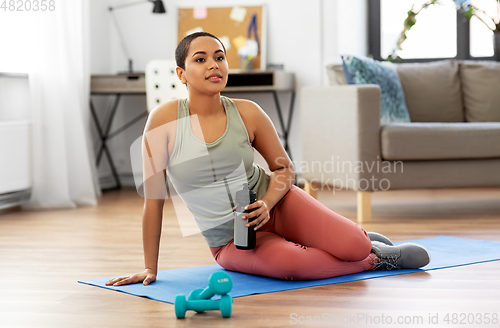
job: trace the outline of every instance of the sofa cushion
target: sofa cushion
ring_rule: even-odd
[[[327,70],[327,75],[331,86],[332,85],[346,85],[348,84],[344,73],[343,65],[341,64],[330,64],[326,66]]]
[[[435,123],[395,123],[381,127],[381,150],[383,159],[388,160],[437,160],[460,159],[500,158],[500,123],[493,122],[481,123]]]
[[[443,61],[420,63],[404,63],[395,65],[398,72],[402,87],[404,91],[407,108],[412,122],[465,122],[458,62],[450,60],[443,60]]]
[[[344,71],[347,81],[351,84],[376,84],[380,86],[381,92],[381,106],[380,125],[396,122],[410,122],[410,118],[406,107],[404,94],[399,79],[398,74],[392,63],[388,62],[378,62],[372,59],[346,55],[341,56],[344,64]]]
[[[489,61],[461,61],[459,65],[464,99],[465,115],[466,120],[470,122],[500,122],[500,63]]]

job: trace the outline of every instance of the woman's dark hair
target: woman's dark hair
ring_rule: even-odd
[[[176,64],[183,69],[185,69],[185,62],[191,42],[195,39],[199,37],[206,36],[211,37],[215,39],[220,42],[223,48],[225,54],[226,50],[222,42],[214,35],[207,32],[196,32],[191,34],[190,34],[180,41],[176,48],[175,52],[175,56]]]

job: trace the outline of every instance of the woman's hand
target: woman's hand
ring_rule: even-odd
[[[106,285],[120,286],[121,285],[132,284],[140,282],[143,282],[143,285],[148,285],[153,282],[156,281],[156,272],[150,269],[145,269],[143,272],[126,276],[115,278],[110,280],[106,282]]]
[[[257,230],[263,226],[268,222],[270,218],[269,209],[266,201],[262,200],[259,200],[255,202],[246,206],[245,209],[246,210],[256,209],[249,213],[245,213],[242,217],[243,220],[247,219],[251,220],[253,218],[257,218],[250,222],[245,225],[248,227],[254,226],[254,230]]]

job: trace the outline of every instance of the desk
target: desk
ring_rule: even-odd
[[[105,153],[115,181],[115,187],[106,190],[118,189],[121,188],[121,183],[113,160],[107,145],[107,141],[120,133],[144,117],[148,115],[146,105],[144,111],[121,127],[111,133],[110,132],[111,125],[122,95],[145,95],[145,75],[93,75],[91,78],[91,85],[90,110],[101,141],[101,145],[97,154],[96,161],[96,166],[99,167],[103,152]],[[114,100],[111,105],[105,112],[105,116],[101,128],[101,123],[98,118],[92,99],[92,95],[109,95],[114,96]]]
[[[121,183],[108,147],[106,142],[149,114],[145,105],[144,111],[129,121],[121,127],[110,133],[110,128],[122,95],[146,95],[145,74],[137,75],[91,75],[91,95],[109,95],[114,96],[114,100],[111,105],[106,111],[105,117],[102,123],[99,120],[91,96],[90,99],[90,108],[93,119],[98,131],[99,136],[101,143],[96,159],[96,165],[99,166],[103,152],[105,153],[115,181],[115,187],[109,189],[116,189],[121,188]],[[284,148],[292,159],[288,138],[292,120],[295,97],[294,74],[281,71],[251,71],[247,72],[231,71],[230,70],[226,87],[221,94],[233,93],[237,92],[242,93],[272,93],[279,120],[280,127],[283,133],[279,134],[283,140]],[[278,96],[278,92],[286,92],[290,93],[290,103],[288,117],[286,124],[282,111]]]

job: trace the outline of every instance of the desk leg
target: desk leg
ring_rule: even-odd
[[[102,141],[103,132],[99,123],[99,121],[92,101],[92,97],[90,95],[90,107],[92,116],[95,124],[98,131],[99,136],[101,139]]]
[[[107,155],[108,162],[110,165],[114,179],[115,179],[116,185],[114,188],[109,188],[112,189],[120,189],[121,187],[121,185],[120,180],[115,167],[110,153],[108,148],[106,147],[105,146],[106,157]]]
[[[293,89],[291,93],[291,98],[290,103],[288,120],[287,125],[287,137],[290,133],[291,125],[292,121],[294,105],[295,97],[295,92]]]
[[[146,111],[140,114],[126,124],[120,128],[116,130],[108,135],[107,140],[111,139],[111,138],[125,130],[136,123],[144,117],[149,115],[149,114],[146,109]]]
[[[103,150],[107,147],[106,142],[109,136],[109,131],[111,127],[112,122],[118,106],[121,96],[120,94],[116,94],[115,100],[111,108],[110,116],[106,125],[106,128],[101,137],[101,146],[98,152],[97,159],[97,165],[99,165]]]
[[[291,98],[290,103],[288,120],[287,125],[287,136],[288,136],[290,132],[293,114],[294,105],[295,97],[295,90],[292,90],[291,94]],[[298,186],[298,183],[297,176],[295,176],[294,185]],[[288,150],[291,160],[292,159],[290,150]]]
[[[117,109],[121,94],[117,94],[113,105],[111,111],[110,117],[107,124],[105,132],[103,131],[100,125],[91,97],[90,98],[90,109],[100,137],[101,139],[101,145],[96,160],[96,164],[98,168],[100,163],[103,150],[105,152],[116,184],[115,188],[110,189],[120,189],[121,185],[120,180],[110,153],[108,148],[106,142],[109,136],[109,132],[111,125],[113,119]]]
[[[292,119],[293,115],[294,102],[295,98],[295,92],[293,89],[291,92],[291,97],[289,111],[288,116],[287,125],[285,126],[277,93],[278,92],[274,90],[272,91],[275,103],[279,118],[281,128],[283,132],[284,140],[284,147],[290,158],[293,161],[290,148],[288,143],[289,133],[291,126]],[[294,185],[298,186],[297,176],[295,176]]]
[[[293,113],[290,109],[288,120],[288,126],[285,126],[283,118],[283,116],[279,102],[277,91],[273,90],[272,93],[274,98],[275,104],[277,111],[281,128],[283,132],[284,142],[284,146],[285,150],[289,155],[290,159],[292,159],[291,151],[290,151],[288,143],[289,131],[290,126],[291,122],[291,117]],[[291,109],[293,109],[293,105],[295,92],[293,91],[292,90]]]

